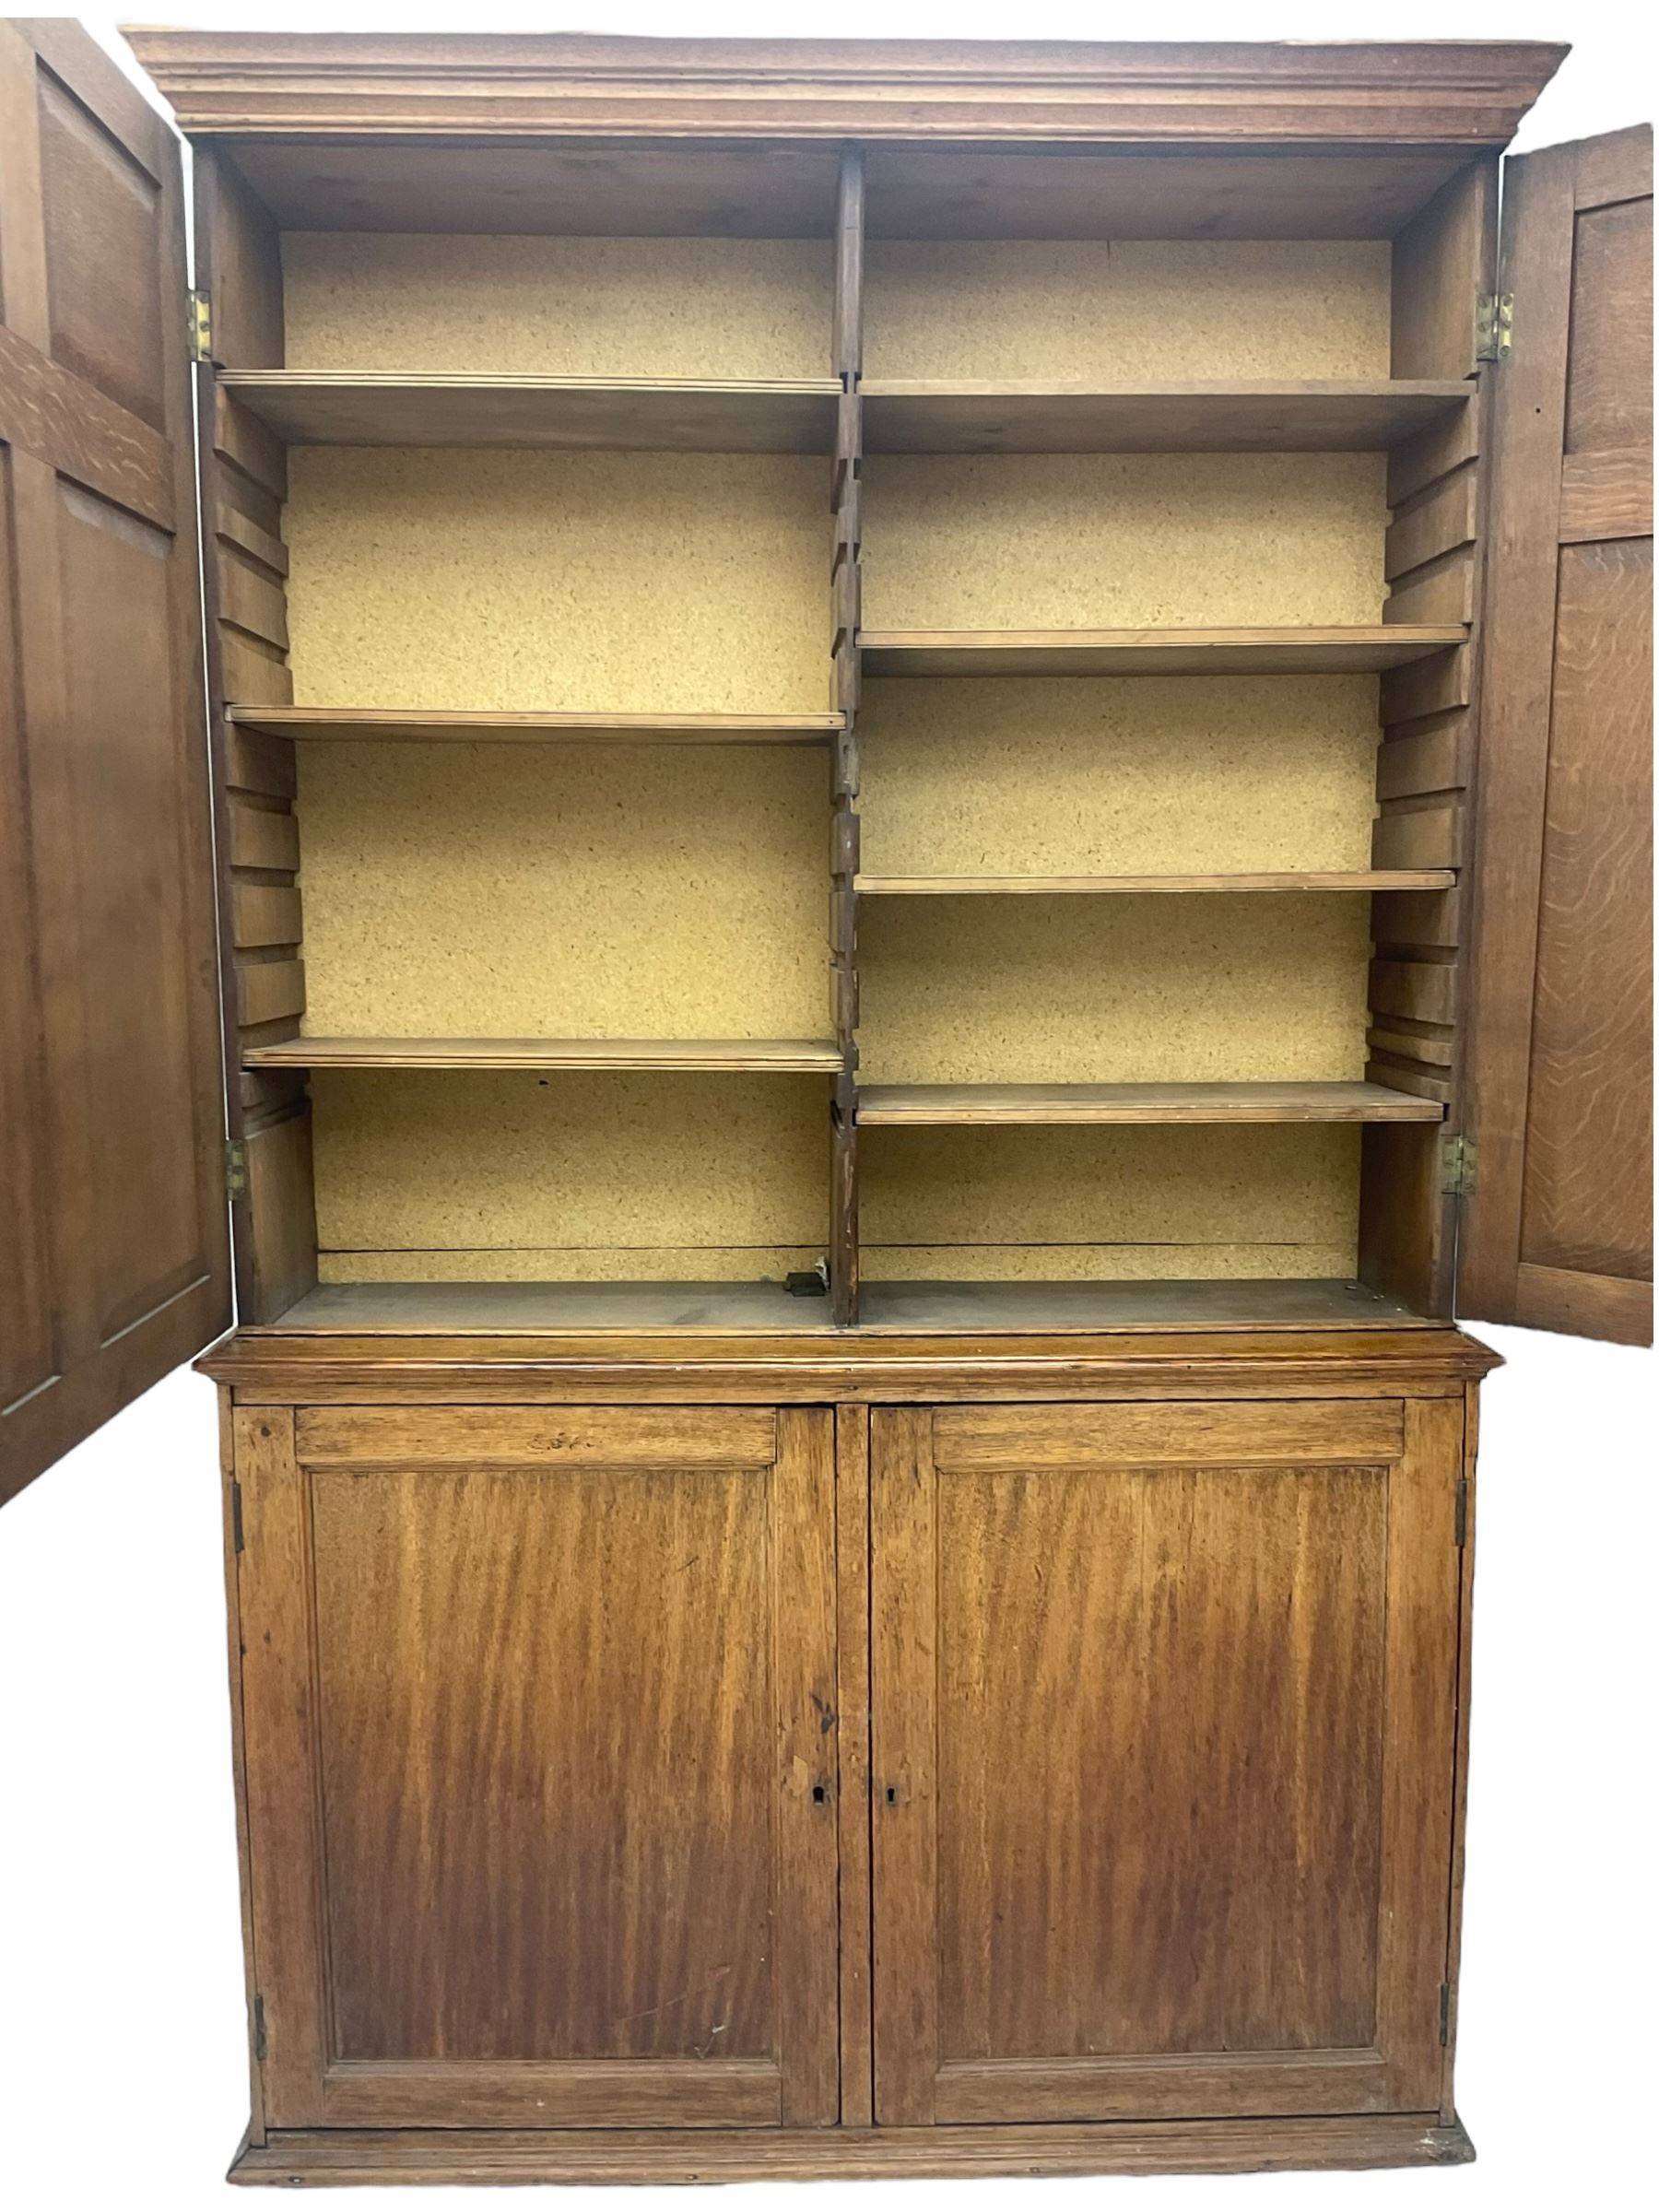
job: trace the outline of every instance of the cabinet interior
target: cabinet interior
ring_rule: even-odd
[[[1473,320],[1489,249],[1492,163],[1415,151],[1357,156],[303,144],[209,143],[198,158],[217,369],[208,493],[217,691],[226,709],[222,824],[248,1186],[239,1278],[244,1321],[301,1326],[1111,1327],[1436,1320],[1450,1312],[1441,1135],[1453,1091],[1477,542]]]

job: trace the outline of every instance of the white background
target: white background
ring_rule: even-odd
[[[230,1781],[214,1392],[182,1371],[165,1381],[0,1514],[0,2204],[19,2212],[88,2207],[188,2212],[230,2201],[221,2176],[247,2115],[245,2035]],[[1193,2180],[821,2184],[787,2201],[820,2212],[875,2212],[879,2194],[914,2212],[960,2199],[1038,2207],[1122,2203],[1164,2212],[1445,2207],[1447,2212],[1652,2204],[1653,2171],[1641,2154],[1653,2109],[1654,1860],[1652,1712],[1655,1536],[1652,1355],[1516,1331],[1480,1330],[1512,1362],[1485,1386],[1479,1500],[1475,1708],[1458,2101],[1480,2160],[1457,2171]],[[450,3],[447,8],[157,9],[177,21],[243,28],[554,28],[687,34],[1221,38],[1572,38],[1577,48],[1521,131],[1522,148],[1622,125],[1651,115],[1651,57],[1629,7],[1594,0],[1454,6],[1166,5],[1127,13],[1044,0],[837,0],[837,6],[619,6],[587,0],[563,13]],[[377,2210],[479,2201],[458,2191],[376,2191]],[[746,2203],[782,2205],[784,2189],[749,2189]]]

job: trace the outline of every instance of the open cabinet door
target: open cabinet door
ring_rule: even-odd
[[[1512,159],[1505,165],[1500,291],[1512,297],[1512,348],[1497,370],[1477,788],[1477,916],[1469,1073],[1475,1187],[1466,1206],[1459,1253],[1460,1313],[1630,1343],[1652,1341],[1653,406],[1652,132],[1644,127]]]
[[[72,23],[0,20],[0,1500],[4,1500],[228,1324],[229,1314],[219,1026],[178,140],[107,56]]]

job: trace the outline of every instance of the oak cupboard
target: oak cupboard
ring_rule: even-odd
[[[1465,2159],[1453,2098],[1478,1386],[1494,1358],[1456,1324],[1471,1315],[1641,1341],[1651,1333],[1651,138],[1641,131],[1500,160],[1563,50],[1537,45],[1160,46],[131,34],[190,145],[195,235],[186,278],[179,138],[83,31],[58,20],[0,24],[0,1104],[11,1246],[0,1279],[0,1495],[18,1488],[164,1371],[199,1350],[219,1391],[253,2116],[232,2178],[283,2183],[1209,2171]]]

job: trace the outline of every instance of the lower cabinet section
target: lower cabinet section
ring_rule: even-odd
[[[1458,1754],[1465,1397],[1451,1395],[918,1406],[235,1405],[234,1601],[257,2100],[243,2178],[352,2178],[369,2131],[465,2130],[481,2179],[606,2173],[926,2171],[925,2141],[959,2171],[1066,2171],[1464,2157],[1444,2089]]]

